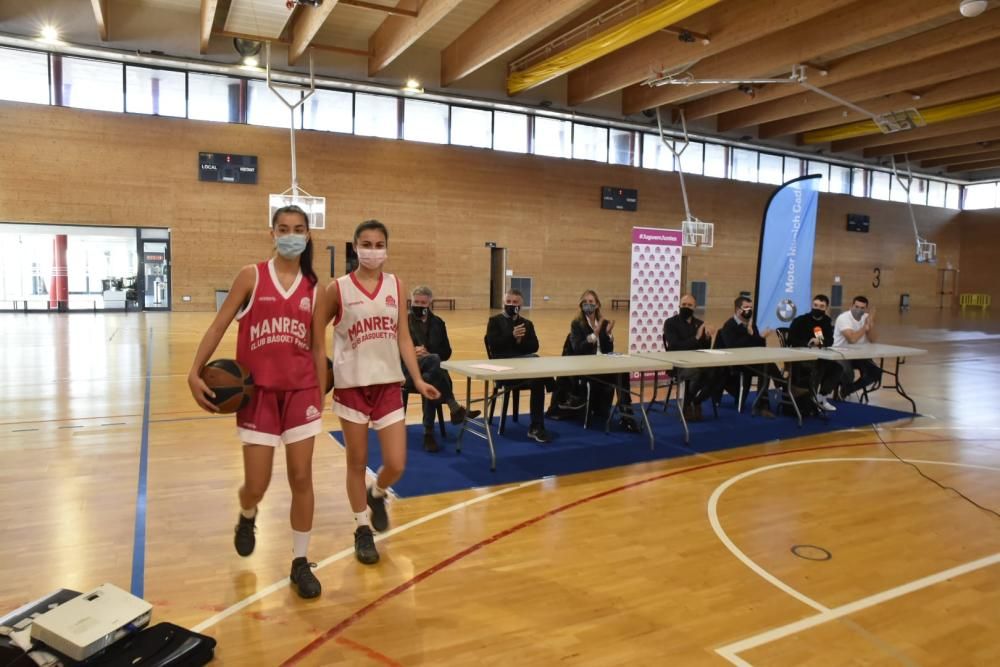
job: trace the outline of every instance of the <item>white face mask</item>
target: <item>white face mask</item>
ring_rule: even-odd
[[[380,268],[387,258],[387,251],[384,247],[380,249],[358,249],[357,252],[361,265],[368,269],[374,270]]]

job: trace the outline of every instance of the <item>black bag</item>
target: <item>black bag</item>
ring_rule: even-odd
[[[196,633],[171,623],[164,622],[147,628],[133,636],[125,639],[114,645],[106,655],[95,657],[94,661],[85,664],[103,667],[199,667],[208,663],[213,659],[216,639]]]

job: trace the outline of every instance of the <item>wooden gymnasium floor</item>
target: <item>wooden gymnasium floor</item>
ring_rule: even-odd
[[[318,441],[314,467],[317,504],[311,558],[321,563],[322,598],[304,603],[283,582],[291,558],[282,457],[260,517],[257,553],[244,560],[231,547],[242,460],[231,417],[209,417],[194,408],[184,376],[210,314],[144,314],[0,315],[3,363],[0,387],[0,610],[6,611],[59,587],[86,589],[107,581],[130,588],[141,446],[148,436],[148,496],[145,544],[145,597],[155,604],[155,618],[201,628],[219,640],[219,665],[728,664],[779,665],[998,665],[1000,657],[1000,519],[921,478],[913,468],[894,461],[869,428],[500,488],[481,489],[398,501],[392,510],[396,532],[381,542],[382,563],[370,569],[352,559],[352,521],[343,489],[343,453],[325,436]],[[932,352],[907,364],[903,379],[925,416],[888,426],[881,435],[928,474],[994,509],[1000,509],[1000,419],[995,412],[1000,369],[1000,321],[984,315],[915,311],[904,315],[882,310],[882,341],[925,346]],[[479,357],[487,311],[445,312],[457,357]],[[544,354],[558,354],[571,313],[537,312]],[[833,553],[826,562],[804,560],[789,553],[794,544],[820,545]],[[902,409],[906,404],[885,390],[873,402]],[[217,356],[232,355],[231,336]],[[709,322],[722,322],[727,312],[712,312]]]

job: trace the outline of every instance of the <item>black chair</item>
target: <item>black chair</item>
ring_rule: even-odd
[[[507,413],[511,395],[513,395],[513,409],[512,420],[518,423],[519,412],[520,392],[525,386],[525,381],[514,381],[512,382],[494,382],[493,390],[489,399],[487,421],[491,422],[494,416],[498,394],[502,393],[501,421],[497,433],[501,435],[504,433]],[[489,345],[488,338],[484,336],[484,345],[488,359],[495,359]]]
[[[791,406],[798,416],[802,414],[798,403],[795,399],[793,393],[794,387],[798,386],[795,381],[796,380],[798,364],[802,362],[798,362],[788,364],[788,376],[787,380],[786,391],[781,392],[781,407]],[[789,347],[788,340],[790,327],[777,327],[775,331],[781,347]],[[808,392],[809,396],[808,402],[814,414],[823,415],[815,401],[812,392]]]
[[[436,419],[439,425],[442,438],[447,438],[447,434],[445,424],[443,412],[443,404],[439,401],[436,406]],[[404,385],[402,391],[402,396],[404,416],[408,405],[408,400],[411,393],[417,393],[413,389]],[[421,401],[422,409],[426,409],[427,399],[421,395]]]

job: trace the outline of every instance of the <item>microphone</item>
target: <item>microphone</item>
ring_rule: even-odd
[[[813,330],[814,336],[818,339],[821,344],[824,342],[823,330],[820,326],[816,326]]]

